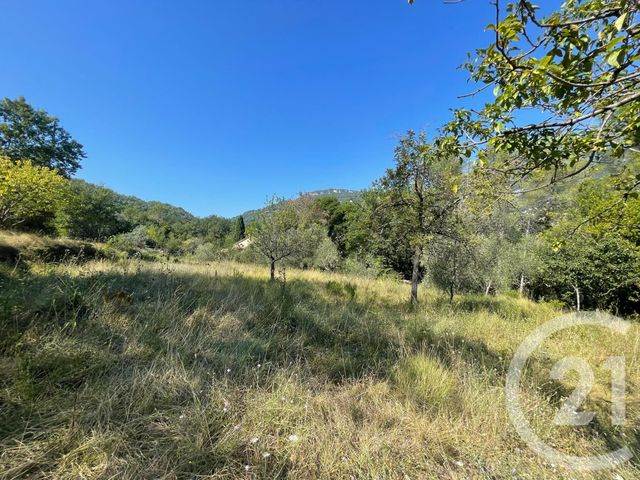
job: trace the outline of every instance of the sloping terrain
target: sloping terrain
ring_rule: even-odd
[[[515,348],[535,326],[560,314],[555,308],[512,297],[459,296],[450,306],[445,295],[429,290],[417,311],[407,307],[408,286],[393,280],[372,280],[306,271],[289,271],[287,283],[268,282],[266,268],[227,263],[204,265],[96,261],[83,264],[31,264],[28,269],[4,267],[0,270],[0,478],[412,478],[602,478],[595,474],[568,472],[529,451],[507,419],[504,395],[505,373]],[[564,451],[581,455],[603,453],[624,442],[637,451],[639,438],[638,389],[640,329],[636,323],[624,339],[592,328],[557,336],[535,356],[521,395],[531,422],[542,437]],[[564,385],[547,378],[553,360],[574,352],[598,366],[609,352],[626,355],[628,380],[627,427],[616,427],[603,422],[579,429],[555,428],[550,422],[562,397],[571,391],[573,377]],[[597,384],[586,408],[608,412],[607,370],[597,367]],[[615,471],[623,479],[639,478],[638,458]]]

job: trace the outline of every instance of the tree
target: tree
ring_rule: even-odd
[[[314,260],[315,265],[325,270],[332,271],[336,270],[338,268],[341,259],[338,250],[333,242],[329,237],[324,237],[316,250]]]
[[[15,227],[34,218],[44,216],[52,216],[60,205],[65,201],[68,187],[66,180],[53,170],[46,167],[36,166],[25,160],[15,162],[7,158],[0,157],[0,225],[6,227]]]
[[[539,14],[538,7],[528,0],[511,1],[504,9],[501,0],[494,0],[496,21],[488,29],[494,32],[493,42],[487,47],[476,50],[474,59],[464,65],[479,88],[471,96],[492,88],[494,98],[481,109],[459,109],[454,111],[454,119],[442,129],[442,136],[437,142],[439,146],[458,154],[477,155],[481,163],[489,150],[512,153],[504,172],[526,175],[539,170],[550,172],[541,186],[574,176],[595,164],[605,152],[619,158],[630,149],[637,149],[640,138],[640,26],[637,22],[640,5],[637,0],[575,0],[564,2],[560,8],[543,18]]]
[[[544,235],[545,240],[541,266],[538,276],[534,279],[533,290],[536,297],[559,299],[569,305],[574,305],[576,309],[587,308],[612,309],[618,313],[627,314],[637,312],[640,307],[640,248],[627,240],[619,232],[608,232],[598,236],[582,231],[576,232],[571,242],[563,241],[568,233],[560,227]]]
[[[244,219],[242,215],[238,217],[237,224],[237,242],[246,238],[245,225]]]
[[[418,303],[418,286],[425,248],[433,236],[447,237],[457,241],[458,237],[453,227],[454,221],[454,212],[460,200],[459,189],[459,177],[460,163],[444,156],[432,145],[427,143],[425,133],[416,134],[410,130],[401,140],[395,151],[395,168],[387,171],[386,175],[377,182],[377,187],[384,192],[385,197],[379,208],[379,217],[384,218],[380,234],[385,235],[385,230],[400,225],[413,250],[411,284],[411,300],[414,305]]]
[[[56,224],[60,233],[71,237],[89,240],[103,241],[112,236],[125,232],[130,229],[130,224],[124,220],[122,213],[123,205],[119,196],[109,189],[77,180],[72,180],[71,184],[69,200],[63,204],[56,214]]]
[[[555,298],[578,308],[595,308],[612,309],[622,313],[632,313],[640,308],[640,200],[637,195],[628,194],[625,199],[616,188],[629,182],[635,183],[635,176],[640,168],[640,160],[632,157],[626,160],[624,165],[613,170],[610,175],[587,179],[567,193],[566,204],[553,214],[553,226],[540,235],[542,253],[539,257],[538,273],[533,280],[533,292],[536,297]]]
[[[258,215],[256,220],[252,225],[251,236],[253,240],[252,245],[267,258],[270,264],[270,279],[275,280],[275,267],[277,262],[297,256],[301,257],[310,255],[319,241],[319,233],[317,228],[306,223],[300,214],[292,204],[281,199],[273,198]]]
[[[0,153],[13,161],[29,160],[36,166],[47,167],[57,171],[62,175],[67,178],[74,174],[80,167],[80,162],[86,155],[81,144],[74,140],[66,130],[61,127],[57,118],[49,115],[46,111],[35,109],[21,97],[15,100],[4,98],[0,103]]]

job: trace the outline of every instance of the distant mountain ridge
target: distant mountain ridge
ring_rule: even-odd
[[[358,200],[362,194],[362,192],[358,190],[332,188],[325,189],[299,193],[297,198],[312,197],[336,197],[341,203],[345,202]],[[236,217],[242,216],[245,222],[250,222],[254,220],[259,212],[263,211],[263,208],[259,208],[246,211]]]
[[[361,195],[361,191],[346,189],[337,189],[327,189],[301,193],[299,196],[301,197],[308,196],[315,197],[328,196],[335,197],[341,202],[358,199]]]
[[[124,208],[134,212],[134,216],[141,217],[136,219],[142,223],[142,217],[147,221],[159,224],[170,223],[186,223],[201,220],[217,219],[226,220],[237,219],[240,215],[228,217],[212,214],[203,217],[199,217],[184,209],[165,202],[150,200],[144,200],[132,195],[121,194],[105,186],[91,183],[81,179],[73,179],[72,182],[94,189],[108,192],[116,198]],[[356,200],[360,197],[362,192],[355,190],[333,188],[299,193],[296,198],[329,196],[337,198],[341,202]],[[262,208],[256,208],[245,212],[241,214],[246,221],[251,221]]]

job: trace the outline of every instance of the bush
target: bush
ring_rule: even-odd
[[[149,248],[150,240],[145,226],[140,225],[130,232],[125,233],[113,236],[108,240],[107,244],[112,250],[123,252],[130,256],[141,256],[144,249]]]
[[[364,257],[349,257],[344,261],[343,268],[346,273],[357,276],[369,278],[377,278],[387,276],[391,273],[390,269],[384,265],[384,261],[382,258],[370,256]]]
[[[198,246],[197,246],[193,255],[193,259],[197,261],[203,262],[219,260],[221,256],[218,248],[214,244],[210,243],[204,243]]]
[[[339,267],[341,259],[337,248],[331,239],[326,236],[321,242],[316,250],[314,258],[314,265],[324,270],[334,271]]]
[[[68,186],[67,180],[52,169],[32,165],[29,161],[19,161],[15,162],[0,156],[0,226],[11,227],[15,228],[20,225],[27,225],[37,229],[46,228],[46,223],[53,215],[66,198]]]

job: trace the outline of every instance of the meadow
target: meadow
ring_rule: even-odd
[[[505,408],[504,379],[514,349],[535,326],[562,313],[557,308],[513,296],[457,296],[450,305],[446,294],[430,289],[417,309],[407,304],[409,286],[392,279],[371,279],[314,271],[288,270],[286,281],[269,281],[267,267],[227,263],[200,264],[96,260],[53,263],[32,262],[27,266],[2,266],[0,357],[0,478],[400,478],[600,478],[597,473],[568,472],[529,451],[509,422]],[[605,452],[624,442],[636,451],[640,440],[637,382],[640,329],[635,322],[625,339],[591,327],[557,336],[536,353],[521,393],[537,433],[566,452],[583,455]],[[627,356],[627,427],[617,427],[601,421],[584,428],[553,428],[549,420],[572,385],[548,380],[548,365],[569,352],[579,353],[596,365],[609,350]],[[604,413],[609,407],[605,380],[590,395],[588,407]],[[637,478],[640,470],[636,457],[608,478]]]

